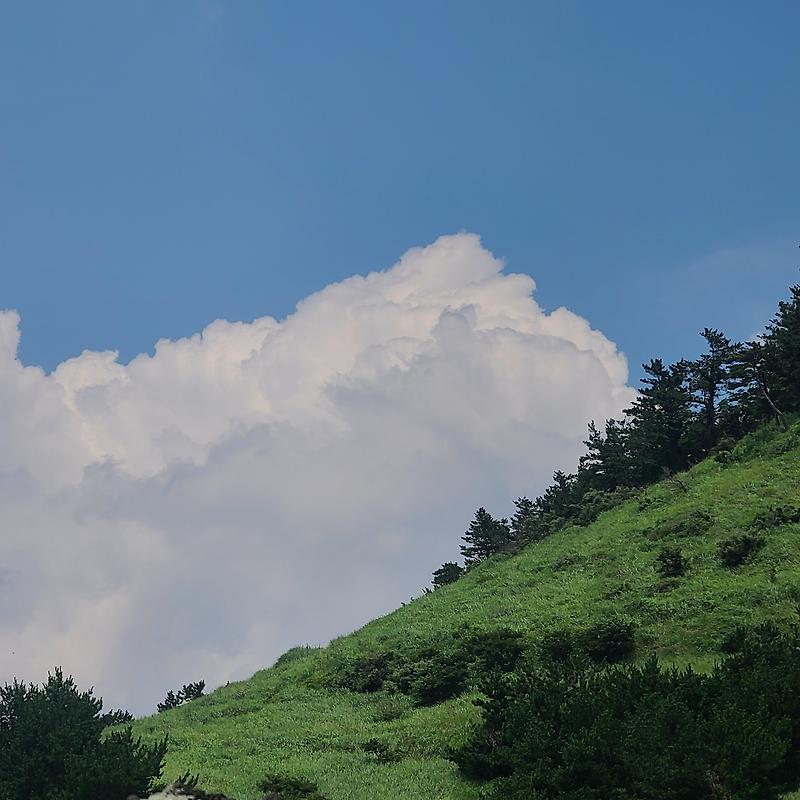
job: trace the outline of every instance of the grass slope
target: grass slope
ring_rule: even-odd
[[[717,553],[721,541],[748,530],[757,514],[775,506],[800,504],[800,422],[785,433],[765,428],[739,444],[729,465],[707,460],[676,481],[666,481],[644,491],[640,496],[602,515],[592,526],[565,530],[515,556],[491,559],[452,585],[424,596],[323,649],[298,648],[249,680],[228,686],[178,709],[136,722],[135,732],[148,738],[170,733],[166,775],[170,779],[187,770],[200,774],[204,786],[244,800],[259,798],[257,783],[270,771],[312,778],[329,800],[374,800],[380,798],[471,800],[479,796],[479,788],[463,780],[446,756],[449,748],[460,743],[478,717],[469,696],[418,710],[403,696],[363,695],[325,689],[322,677],[330,666],[352,656],[382,649],[404,650],[465,625],[478,630],[507,626],[523,632],[533,643],[549,630],[566,627],[583,628],[610,615],[624,616],[637,623],[637,650],[641,657],[653,651],[666,661],[706,668],[718,657],[720,640],[738,624],[796,619],[800,592],[800,525],[785,525],[762,532],[768,544],[752,561],[733,571],[722,566]],[[655,570],[656,556],[663,546],[679,546],[690,561],[688,574],[666,589]],[[379,740],[394,760],[388,763],[363,747],[369,740]],[[704,514],[711,516],[703,532],[686,530]]]

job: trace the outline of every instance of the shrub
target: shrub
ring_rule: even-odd
[[[481,676],[494,671],[508,672],[513,670],[519,662],[525,650],[522,634],[517,631],[505,628],[491,630],[475,633],[467,637],[463,646],[466,658],[471,664],[471,670],[474,676]]]
[[[610,617],[590,627],[581,637],[582,648],[592,661],[612,663],[621,661],[633,654],[635,647],[635,627],[632,622],[620,618]]]
[[[686,571],[687,565],[681,550],[677,548],[664,547],[657,556],[657,563],[656,568],[659,574],[664,578],[674,578],[683,576]]]
[[[366,655],[349,662],[335,670],[328,680],[329,685],[361,693],[384,691],[401,693],[411,698],[416,706],[430,706],[460,695],[472,685],[478,685],[486,674],[497,671],[509,671],[515,667],[525,649],[520,633],[506,629],[498,629],[484,632],[462,632],[437,643],[404,653],[384,652]]]
[[[651,539],[680,538],[688,538],[700,536],[708,531],[714,525],[714,518],[707,512],[701,509],[689,511],[659,522],[645,532]]]
[[[265,793],[268,798],[275,797],[281,800],[327,800],[319,791],[317,784],[305,778],[292,776],[280,773],[273,773],[266,776],[258,785],[259,790]]]
[[[468,777],[492,781],[490,797],[500,800],[633,800],[722,800],[772,800],[799,785],[800,749],[800,630],[785,634],[767,625],[755,631],[743,633],[736,653],[717,664],[709,675],[660,666],[654,657],[644,664],[601,668],[578,664],[538,666],[526,661],[514,674],[497,675],[478,702],[484,719],[465,746],[456,751],[455,760]]]
[[[800,508],[794,506],[784,505],[785,506],[773,507],[761,512],[756,516],[751,524],[751,528],[758,530],[768,530],[790,524],[795,524],[800,523]]]
[[[392,751],[387,743],[376,738],[372,738],[363,743],[362,750],[367,753],[374,756],[377,762],[383,764],[393,763],[399,761],[401,757]]]
[[[358,658],[338,670],[330,682],[333,687],[346,689],[358,693],[372,693],[381,691],[392,674],[398,660],[397,654],[393,652],[379,652]]]
[[[591,489],[587,490],[580,501],[575,521],[578,526],[587,526],[594,522],[604,511],[609,510],[618,506],[637,494],[637,490],[624,486],[619,486],[612,490],[602,491]]]
[[[579,645],[578,638],[574,632],[561,629],[547,633],[540,642],[540,654],[545,661],[563,664],[575,657],[579,650]]]
[[[181,689],[176,692],[170,690],[163,701],[157,705],[157,712],[163,712],[175,708],[185,703],[203,696],[205,685],[204,681],[185,684]]]
[[[719,548],[719,555],[720,559],[725,566],[732,569],[742,565],[749,560],[764,547],[766,542],[763,537],[748,534],[744,534],[727,539],[722,542]]]
[[[586,558],[580,554],[574,553],[570,553],[559,557],[552,564],[551,569],[555,572],[563,571],[575,566],[586,564]]]
[[[432,585],[434,590],[446,585],[453,583],[461,577],[465,571],[463,567],[453,562],[446,562],[438,569],[433,572],[432,581]]]
[[[14,682],[0,688],[0,796],[5,800],[124,800],[131,794],[147,795],[153,781],[160,776],[166,749],[166,739],[149,745],[133,737],[130,727],[103,735],[108,718],[101,714],[102,700],[94,697],[92,691],[80,692],[71,677],[65,677],[60,669],[56,669],[41,687]]]
[[[398,664],[392,676],[393,688],[411,697],[417,706],[431,706],[462,694],[468,686],[468,673],[463,653],[456,652],[425,650],[402,664]]]

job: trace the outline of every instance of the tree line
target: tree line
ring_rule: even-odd
[[[748,342],[734,342],[718,329],[706,328],[700,333],[705,342],[704,352],[696,359],[667,364],[656,358],[642,365],[644,373],[638,395],[620,419],[610,419],[601,424],[589,422],[584,452],[574,473],[555,471],[552,484],[537,498],[518,497],[512,518],[495,519],[485,508],[478,509],[461,542],[462,565],[448,561],[433,573],[433,589],[451,583],[476,564],[497,553],[513,553],[569,525],[591,523],[601,512],[630,497],[636,490],[684,471],[710,455],[728,453],[736,441],[770,419],[785,429],[788,414],[800,411],[800,284],[790,287],[789,298],[781,301],[775,314],[760,336]]]

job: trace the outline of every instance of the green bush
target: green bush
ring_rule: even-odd
[[[478,701],[484,720],[467,744],[455,753],[455,759],[467,777],[492,781],[489,796],[498,800],[703,800],[772,800],[797,787],[800,776],[800,631],[785,634],[763,625],[757,632],[743,632],[735,654],[716,665],[709,675],[660,666],[654,657],[643,664],[602,668],[572,663],[541,665],[526,662],[513,673],[500,674],[484,689],[485,697]]]
[[[431,706],[462,694],[468,687],[468,670],[461,652],[425,650],[402,664],[398,664],[391,678],[393,688],[411,697],[417,706]]]
[[[101,714],[102,700],[94,697],[92,691],[80,692],[71,677],[65,677],[60,669],[56,669],[41,687],[14,682],[0,688],[0,799],[8,800],[124,800],[131,794],[146,795],[161,773],[167,739],[147,745],[134,736],[129,727],[102,735],[109,719]]]
[[[319,791],[316,783],[304,778],[278,773],[273,773],[268,775],[259,783],[258,788],[269,797],[275,797],[281,800],[327,800]]]
[[[363,751],[375,757],[376,761],[381,764],[395,763],[401,759],[390,747],[387,743],[382,740],[376,738],[372,738],[363,743],[362,748]]]
[[[719,548],[719,558],[726,567],[733,569],[743,564],[748,561],[764,547],[766,542],[763,537],[749,534],[744,534],[727,539],[722,542]]]
[[[551,569],[555,572],[564,571],[574,566],[579,566],[586,563],[586,558],[580,554],[574,553],[568,553],[557,558],[552,564]]]
[[[784,506],[773,507],[761,512],[756,516],[751,524],[751,528],[758,530],[769,530],[787,525],[800,523],[800,507],[789,505],[782,505]]]
[[[632,622],[619,618],[611,617],[597,623],[584,632],[580,638],[580,642],[583,650],[592,661],[599,663],[615,663],[623,660],[631,656],[635,649],[635,627]]]
[[[645,532],[650,539],[670,539],[691,538],[703,535],[714,525],[714,518],[707,512],[701,509],[682,513],[657,523]]]
[[[638,490],[625,486],[619,486],[612,490],[602,491],[590,489],[585,492],[580,501],[575,520],[576,524],[586,527],[595,521],[605,511],[615,508],[638,494]]]
[[[341,688],[360,693],[373,693],[383,690],[386,683],[393,674],[398,662],[398,655],[393,652],[379,652],[360,657],[350,662],[337,670],[330,680],[330,685],[336,688]]]
[[[665,547],[660,552],[657,557],[656,571],[664,578],[675,578],[683,576],[687,570],[687,565],[681,550],[677,548]]]
[[[540,656],[544,661],[563,664],[574,658],[579,651],[580,647],[577,635],[571,631],[561,629],[547,633],[542,639],[539,646]]]
[[[480,632],[462,631],[437,643],[403,653],[383,652],[365,655],[346,663],[335,670],[328,680],[329,685],[361,693],[384,691],[401,693],[410,697],[416,706],[431,706],[462,694],[471,686],[478,686],[485,675],[497,671],[509,671],[515,667],[524,650],[521,634],[506,628]]]

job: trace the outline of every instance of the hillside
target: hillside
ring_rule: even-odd
[[[678,478],[653,485],[587,527],[566,529],[514,556],[497,556],[475,568],[455,583],[421,597],[322,650],[299,648],[245,682],[229,685],[183,707],[136,722],[135,732],[148,738],[170,734],[166,778],[188,771],[199,773],[203,786],[245,800],[259,798],[258,784],[268,772],[310,777],[329,800],[478,798],[480,788],[463,780],[454,764],[446,759],[448,748],[461,742],[479,716],[470,695],[418,709],[405,695],[361,694],[326,688],[326,676],[337,666],[366,654],[393,650],[406,651],[438,641],[456,630],[510,628],[521,631],[532,645],[548,632],[566,628],[578,630],[614,615],[635,622],[637,659],[654,652],[664,661],[706,668],[718,657],[722,640],[739,624],[793,620],[800,597],[800,524],[758,518],[770,509],[800,505],[800,421],[784,433],[771,425],[739,442],[726,464],[709,458]],[[724,567],[718,554],[722,541],[752,531],[766,539],[764,548],[739,568]],[[657,553],[665,547],[680,547],[689,565],[686,576],[665,582],[655,570]]]

